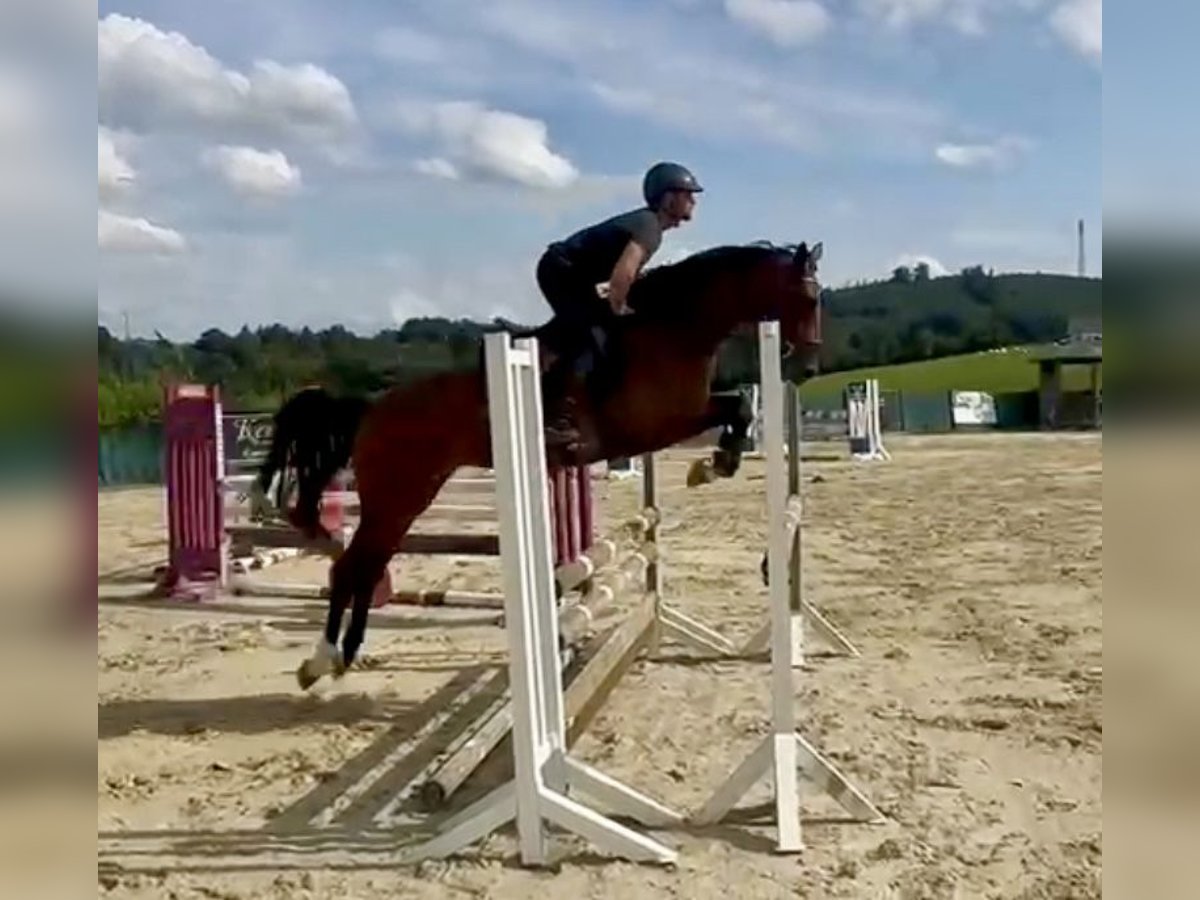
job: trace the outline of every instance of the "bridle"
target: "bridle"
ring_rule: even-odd
[[[816,308],[815,313],[819,318],[820,314],[822,286],[820,281],[815,274],[808,274],[807,272],[800,277],[801,283],[814,289],[813,297],[813,301]],[[782,343],[782,354],[784,358],[790,357],[797,347],[794,342],[784,339]]]

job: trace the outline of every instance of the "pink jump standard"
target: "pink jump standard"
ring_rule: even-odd
[[[233,524],[227,516],[226,500],[247,477],[230,474],[219,387],[195,384],[175,384],[165,389],[163,422],[168,560],[158,579],[158,592],[176,599],[201,600],[223,591],[323,598],[328,596],[328,586],[235,584],[230,566],[234,540],[260,547],[285,548],[337,557],[343,552],[354,530],[345,517],[355,495],[333,486],[321,495],[320,522],[327,535],[305,536],[288,524]],[[592,495],[588,467],[553,470],[549,475],[556,564],[570,563],[591,547],[593,539]],[[498,555],[497,539],[489,534],[413,534],[399,552],[491,556]],[[390,573],[386,569],[371,602],[376,607],[392,602],[500,606],[500,598],[454,591],[393,591]],[[478,520],[480,508],[449,505],[439,508],[445,518]]]

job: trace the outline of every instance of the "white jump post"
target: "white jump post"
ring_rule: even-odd
[[[865,381],[848,386],[846,392],[847,426],[849,447],[852,458],[860,461],[891,460],[890,454],[883,445],[881,419],[881,399],[878,379],[866,379]]]
[[[569,787],[651,827],[681,823],[680,815],[567,755],[563,689],[559,661],[559,635],[542,425],[542,411],[537,344],[529,339],[512,344],[507,334],[495,333],[485,336],[489,406],[504,582],[512,710],[513,780],[462,811],[446,824],[443,831],[420,848],[418,856],[435,858],[451,856],[515,819],[523,865],[538,866],[547,863],[547,822],[579,835],[605,851],[636,861],[673,863],[677,852],[647,836],[622,825],[566,795]]]
[[[723,657],[736,657],[739,649],[721,634],[667,602],[665,597],[663,560],[661,554],[647,569],[647,590],[657,598],[655,630],[650,650],[655,654],[665,639],[671,639],[694,650]],[[643,456],[643,483],[642,500],[644,508],[661,513],[658,501],[656,468],[653,453]],[[655,518],[645,530],[644,539],[657,545],[661,518]]]
[[[757,452],[761,450],[763,437],[762,432],[761,399],[761,386],[753,383],[750,387],[748,402],[753,413],[753,417],[748,434],[748,452]]]
[[[802,533],[803,515],[801,468],[802,414],[797,386],[783,380],[780,363],[781,339],[777,323],[770,322],[759,325],[760,372],[762,404],[760,417],[766,464],[766,488],[768,495],[768,578],[773,610],[776,593],[785,592],[789,617],[788,633],[793,637],[791,657],[796,668],[804,664],[804,630],[807,625],[832,651],[855,657],[861,655],[855,645],[803,597]],[[745,644],[743,654],[767,651],[776,630],[773,619],[769,619]]]
[[[798,523],[790,522],[795,510],[789,485],[798,490],[799,441],[791,449],[791,479],[785,464],[784,428],[781,413],[784,400],[784,386],[779,367],[779,327],[777,321],[760,324],[760,337],[765,450],[767,463],[767,510],[770,538],[769,566],[771,613],[768,631],[771,661],[772,731],[736,769],[692,819],[698,824],[718,823],[759,780],[769,774],[773,782],[778,851],[785,854],[803,850],[798,775],[803,775],[825,791],[855,818],[874,822],[884,819],[878,809],[797,731],[793,677],[801,645],[803,615],[792,605],[799,568]]]

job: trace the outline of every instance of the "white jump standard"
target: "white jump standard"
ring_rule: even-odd
[[[851,384],[846,389],[847,428],[850,452],[853,459],[861,461],[891,460],[890,454],[883,445],[881,417],[881,397],[878,379],[868,379],[863,382]]]
[[[798,570],[792,542],[798,529],[788,520],[795,515],[788,490],[784,456],[783,383],[779,369],[779,326],[775,321],[759,325],[763,407],[772,412],[764,417],[764,435],[767,466],[767,510],[770,539],[770,589],[771,615],[768,634],[771,654],[772,731],[692,818],[697,825],[718,823],[759,780],[769,774],[773,783],[778,852],[793,853],[803,850],[798,779],[801,774],[826,792],[857,820],[883,821],[881,812],[797,731],[793,671],[802,635],[803,616],[792,607],[789,583]],[[791,453],[792,460],[798,460],[798,452]]]
[[[500,549],[503,566],[513,724],[514,779],[450,819],[443,832],[418,849],[419,857],[451,856],[515,819],[523,864],[544,865],[547,861],[547,822],[577,834],[603,850],[636,861],[673,863],[678,853],[654,839],[611,820],[566,794],[568,787],[651,827],[680,824],[682,816],[567,755],[562,678],[559,666],[559,624],[556,602],[542,427],[542,412],[537,344],[531,340],[518,341],[514,348],[507,334],[489,334],[485,338],[493,458],[500,525]]]
[[[797,387],[783,380],[780,366],[781,340],[778,328],[765,323],[759,332],[760,375],[762,402],[760,421],[766,452],[766,489],[769,497],[768,564],[767,576],[772,598],[780,584],[785,586],[790,617],[789,632],[792,636],[792,661],[798,667],[804,664],[803,636],[806,625],[834,652],[857,658],[860,654],[853,643],[803,596],[802,536],[803,514],[801,468],[802,416]],[[743,654],[759,653],[768,650],[773,632],[773,620],[769,620],[747,641]],[[781,526],[770,511],[777,502],[782,505]],[[783,575],[778,574],[778,560],[787,560]]]

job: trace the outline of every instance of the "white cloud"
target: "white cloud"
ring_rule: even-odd
[[[937,146],[934,152],[936,159],[949,167],[961,169],[981,169],[1000,170],[1009,168],[1021,157],[1031,150],[1032,144],[1028,139],[1016,136],[1006,136],[989,143],[943,143]]]
[[[506,38],[529,51],[540,53],[558,59],[579,63],[589,60],[599,61],[607,59],[627,48],[639,25],[638,19],[592,15],[592,10],[529,0],[492,0],[485,4],[472,4],[469,19],[474,19],[478,9],[479,23],[492,34]]]
[[[737,65],[698,61],[696,68],[685,73],[677,60],[678,70],[632,82],[595,81],[589,86],[593,95],[612,110],[648,118],[659,127],[666,124],[695,135],[772,144],[806,152],[828,150],[835,142],[883,153],[900,147],[906,154],[919,154],[943,119],[943,113],[928,102],[887,93],[775,80]]]
[[[460,175],[454,164],[442,157],[418,159],[414,164],[414,169],[418,172],[427,176],[453,180],[459,179]]]
[[[295,328],[340,325],[364,335],[395,326],[409,317],[427,315],[468,316],[480,321],[499,316],[522,322],[541,322],[551,315],[536,286],[532,269],[537,257],[482,259],[476,254],[450,256],[451,264],[417,250],[317,255],[294,235],[266,234],[249,241],[241,232],[197,232],[189,237],[188,253],[167,257],[144,254],[101,254],[100,302],[111,308],[129,309],[138,334],[157,329],[173,339],[191,339],[209,327],[235,332],[247,323],[251,328],[276,322]]]
[[[401,326],[408,320],[414,318],[431,317],[444,314],[437,304],[427,296],[408,287],[397,290],[389,299],[387,303],[391,319],[394,326]]]
[[[136,181],[136,172],[131,164],[118,149],[116,136],[108,129],[101,126],[98,130],[98,149],[97,153],[98,187],[100,195],[104,197],[111,197],[122,192]]]
[[[296,193],[301,187],[302,178],[300,169],[291,163],[283,152],[276,149],[265,151],[251,147],[223,145],[203,151],[202,162],[220,175],[234,191],[244,196],[261,197],[278,197]]]
[[[1102,56],[1102,0],[1068,0],[1056,8],[1050,17],[1050,25],[1059,38],[1078,53],[1092,60],[1099,61]]]
[[[823,6],[815,0],[725,0],[725,9],[730,18],[744,26],[763,35],[781,47],[791,47],[808,43],[825,34],[832,24],[832,18]]]
[[[923,23],[941,24],[967,35],[978,36],[987,32],[991,19],[1007,14],[1035,9],[1044,0],[858,0],[859,9],[868,17],[892,29],[901,30]]]
[[[958,4],[957,0],[859,0],[859,6],[867,15],[893,28],[905,28],[917,22],[943,17],[951,7]]]
[[[103,210],[98,210],[98,245],[100,250],[121,253],[138,253],[171,254],[183,252],[188,247],[182,235],[173,229],[153,224],[144,218],[126,216]]]
[[[429,0],[421,6],[444,31],[471,48],[477,39],[494,52],[470,58],[485,84],[517,94],[544,94],[549,86],[556,101],[577,91],[615,111],[649,120],[656,129],[666,128],[697,137],[758,145],[776,145],[809,153],[849,147],[873,155],[916,159],[925,153],[945,115],[930,95],[910,96],[892,84],[842,85],[815,72],[807,59],[802,71],[789,68],[788,54],[779,65],[731,53],[725,36],[729,27],[722,0],[682,0],[705,10],[705,15],[690,16],[669,4],[639,4],[614,13],[610,4],[591,2],[565,6],[544,0],[493,0],[481,6],[468,0]],[[737,0],[733,7],[776,27],[781,35],[799,36],[792,5],[780,3],[779,23],[772,16],[776,7],[761,0]],[[465,95],[454,66],[430,68],[420,74]],[[715,6],[725,21],[712,22],[707,14]]]
[[[647,123],[655,135],[702,141],[719,154],[765,154],[763,165],[781,164],[780,150],[834,156],[900,158],[934,170],[954,164],[997,165],[977,158],[1007,126],[978,134],[950,118],[943,91],[928,89],[922,66],[864,33],[860,2],[818,2],[862,37],[848,52],[870,57],[865,68],[832,47],[806,52],[774,52],[769,40],[799,43],[807,32],[787,18],[806,4],[781,0],[682,0],[620,8],[595,0],[564,8],[546,0],[414,0],[400,28],[364,30],[365,20],[298,7],[286,17],[260,9],[230,43],[219,28],[172,36],[166,24],[142,25],[134,45],[102,49],[119,22],[132,31],[136,19],[109,16],[99,23],[101,122],[115,133],[114,155],[134,172],[138,202],[108,203],[108,243],[156,250],[92,255],[106,295],[140,306],[169,332],[189,336],[211,324],[355,322],[377,327],[429,311],[485,317],[493,303],[513,303],[512,317],[535,320],[545,313],[532,278],[532,264],[545,241],[639,199],[640,170],[662,151],[615,136]],[[904,248],[965,252],[949,234],[881,221],[865,247],[853,244],[853,222],[833,222],[833,214],[850,214],[829,191],[809,198],[799,176],[776,201],[761,182],[746,182],[755,201],[767,194],[766,224],[748,225],[740,205],[703,227],[713,240],[793,233],[797,207],[828,217],[846,247],[837,255],[848,272],[868,272]],[[216,176],[196,171],[203,147],[279,148],[278,186],[297,165],[321,190],[304,189],[306,216],[316,230],[296,241],[277,216],[243,214]],[[399,272],[374,263],[397,245],[385,229],[345,242],[345,220],[374,221],[397,205],[416,210],[438,209],[438,222],[403,241],[414,262]],[[331,115],[321,91],[294,75],[306,59],[340,76],[346,58],[346,116]],[[326,173],[319,166],[331,150],[324,141],[365,139],[364,123],[380,129],[359,166]],[[593,109],[612,125],[584,159],[585,135],[550,112],[565,106]],[[940,0],[943,17],[919,20],[943,29],[972,8],[990,26],[1002,5]],[[1051,44],[1047,17],[1066,0],[1045,0],[1028,21]],[[466,232],[480,248],[464,266],[453,236]],[[770,52],[739,56],[733,51],[749,42]],[[396,112],[396,96],[425,99]],[[933,153],[942,139],[951,161],[940,163]],[[712,185],[734,198],[743,184]],[[224,299],[221,308],[201,308],[202,298]],[[608,174],[577,171],[598,161]],[[513,214],[526,224],[520,229],[503,228]],[[264,246],[279,240],[277,255],[263,257]],[[119,129],[142,136],[127,146]],[[665,244],[655,263],[673,256]]]
[[[445,172],[441,163],[449,162],[458,170],[485,178],[500,179],[538,188],[554,189],[567,187],[578,179],[580,173],[569,160],[549,149],[547,125],[540,120],[486,107],[480,103],[467,101],[425,102],[407,101],[396,105],[397,119],[400,126],[412,134],[433,139],[445,154],[436,167]]]
[[[347,137],[357,123],[357,112],[345,84],[323,69],[311,64],[285,65],[269,60],[256,61],[248,74],[224,67],[216,58],[178,32],[165,32],[142,20],[111,13],[98,24],[98,85],[101,119],[147,127],[182,126],[230,127],[321,142],[336,142]]]
[[[914,268],[920,264],[926,264],[929,268],[930,277],[941,277],[949,274],[949,270],[936,258],[928,254],[912,253],[902,254],[893,261],[888,268],[888,273],[898,267],[904,266],[910,268]]]

